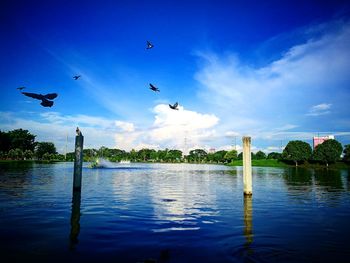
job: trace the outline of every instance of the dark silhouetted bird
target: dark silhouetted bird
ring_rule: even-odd
[[[178,110],[178,102],[177,102],[173,105],[169,104],[169,107],[174,110]]]
[[[19,90],[22,90],[26,88],[23,86],[21,87],[16,88]]]
[[[74,81],[75,80],[77,80],[82,76],[80,75],[75,75],[77,76],[73,76]]]
[[[146,49],[150,49],[154,47],[154,46],[151,42],[147,41],[147,45]]]
[[[161,91],[156,87],[150,83],[149,86],[150,84],[150,88],[152,91],[159,92]]]
[[[33,93],[25,92],[21,92],[23,95],[36,99],[43,101],[40,104],[45,107],[52,107],[54,103],[53,101],[50,101],[54,99],[59,95],[56,93],[50,93],[45,95]]]

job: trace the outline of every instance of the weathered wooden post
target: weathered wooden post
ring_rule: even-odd
[[[242,138],[243,142],[243,177],[244,191],[244,195],[251,196],[252,194],[252,175],[251,156],[251,137],[244,137]]]
[[[74,169],[73,188],[73,192],[76,191],[81,191],[82,177],[82,173],[83,153],[83,140],[84,138],[81,132],[77,126],[76,132],[77,134],[75,140],[75,152]]]

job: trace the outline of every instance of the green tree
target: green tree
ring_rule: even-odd
[[[262,159],[266,159],[266,154],[264,152],[260,151],[258,151],[255,156],[256,159],[261,160]]]
[[[11,149],[19,148],[20,149],[23,151],[28,150],[34,151],[35,145],[36,145],[35,140],[36,135],[30,134],[28,130],[18,129],[15,130],[9,131],[8,134],[10,138],[11,144]]]
[[[340,159],[340,156],[343,150],[343,148],[341,144],[337,141],[333,139],[330,139],[325,141],[317,146],[312,157],[316,160],[324,163],[328,166],[329,163],[331,163],[335,162]]]
[[[178,150],[169,150],[166,155],[166,161],[174,162],[178,162],[181,161],[182,157],[182,151]]]
[[[11,148],[11,139],[8,133],[6,132],[4,132],[0,131],[0,151],[4,152],[4,153],[9,151]]]
[[[157,157],[159,161],[166,161],[166,158],[168,151],[167,147],[165,150],[158,150],[157,153]]]
[[[268,154],[267,159],[276,159],[278,160],[282,158],[282,154],[277,152],[272,152]]]
[[[23,154],[24,158],[27,160],[33,159],[33,155],[34,155],[32,151],[30,150],[26,150]]]
[[[56,149],[55,145],[51,142],[38,142],[35,151],[35,153],[38,159],[42,159],[44,154],[46,153],[51,154],[56,154]]]
[[[343,161],[344,160],[346,162],[350,162],[350,144],[346,145],[345,145],[343,153],[344,153]]]
[[[41,157],[40,159],[42,160],[49,161],[51,156],[50,155],[49,153],[45,152]]]
[[[201,149],[194,149],[196,150],[191,150],[188,157],[190,161],[201,162],[204,160],[205,160],[206,155],[207,157],[207,152],[205,150]]]
[[[222,163],[226,162],[225,155],[226,157],[227,151],[225,150],[221,150],[216,152],[213,154],[213,160],[218,163]]]
[[[240,152],[237,157],[238,160],[243,160],[243,152]]]
[[[283,151],[282,155],[283,159],[287,160],[292,161],[294,162],[296,166],[298,166],[298,162],[300,162],[308,160],[311,156],[312,152],[311,147],[308,143],[298,140],[294,141],[290,141],[287,145]]]
[[[10,149],[8,152],[7,157],[12,160],[16,160],[17,158],[17,151],[16,153],[15,149]]]
[[[228,151],[225,155],[224,157],[226,161],[227,160],[228,162],[232,162],[232,161],[237,159],[238,158],[237,153],[237,151],[235,150],[230,150],[232,151]]]
[[[138,155],[136,151],[134,150],[136,149],[132,149],[130,152],[130,157],[131,161],[135,162],[136,160],[137,162],[137,155]]]

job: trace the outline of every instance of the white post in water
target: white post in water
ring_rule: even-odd
[[[76,131],[77,135],[75,138],[75,152],[74,169],[73,188],[73,192],[76,191],[81,191],[82,176],[82,172],[83,152],[83,140],[84,138],[78,127]]]
[[[243,177],[244,191],[244,195],[252,196],[252,174],[251,155],[251,137],[244,137],[242,138],[243,142]]]

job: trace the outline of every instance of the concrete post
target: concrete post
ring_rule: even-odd
[[[244,195],[248,195],[248,196],[252,195],[252,174],[251,155],[251,138],[249,137],[244,137],[242,138],[243,142],[243,177],[244,191]]]
[[[75,152],[74,169],[73,188],[73,192],[76,191],[81,191],[82,176],[82,172],[83,152],[83,141],[84,137],[82,135],[80,131],[79,132],[75,139]]]

